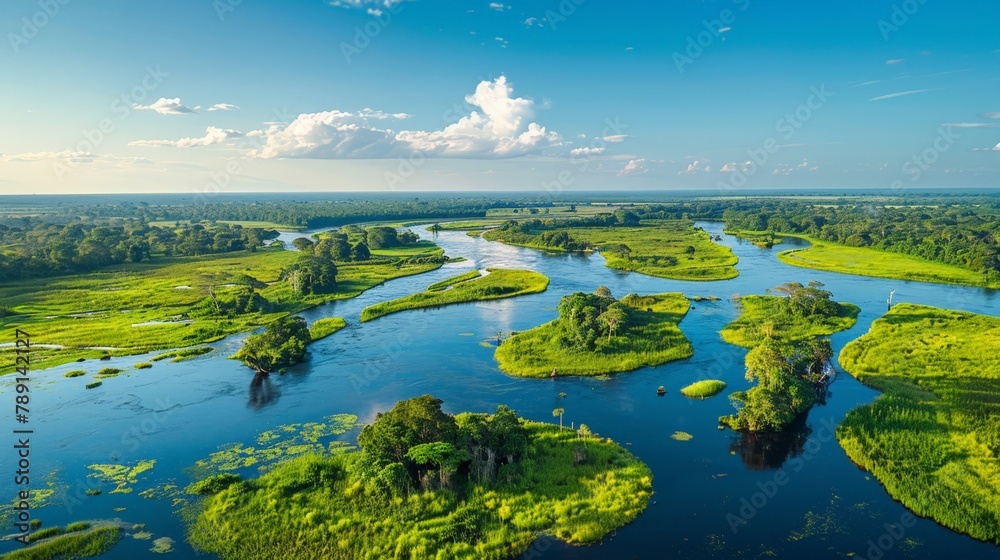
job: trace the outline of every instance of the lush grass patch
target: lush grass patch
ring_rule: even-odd
[[[152,362],[162,361],[170,358],[172,362],[180,362],[190,360],[211,352],[215,349],[211,347],[204,346],[200,347],[182,349],[160,354],[151,358]]]
[[[153,368],[152,363],[148,362],[139,362],[134,365],[134,368],[140,370]]]
[[[872,325],[870,332],[846,346],[840,354],[840,364],[859,380],[884,392],[875,402],[852,411],[837,429],[838,440],[851,459],[872,473],[893,497],[921,516],[927,516],[948,527],[984,540],[1000,544],[1000,353],[996,352],[1000,333],[999,318],[902,303]]]
[[[314,342],[329,336],[346,327],[348,323],[343,318],[337,317],[332,318],[323,318],[315,321],[309,328],[312,341]]]
[[[99,387],[102,386],[103,382],[101,381],[95,381],[97,382],[88,383],[85,388],[88,389],[94,389]]]
[[[196,547],[218,554],[225,560],[245,560],[283,558],[288,560],[339,559],[425,558],[505,559],[519,556],[541,533],[572,543],[594,543],[639,515],[646,507],[652,491],[652,474],[642,462],[612,441],[595,437],[581,438],[575,431],[546,424],[523,422],[528,431],[528,444],[516,476],[490,485],[471,483],[461,491],[440,489],[395,496],[387,492],[387,484],[362,479],[364,454],[355,452],[326,457],[310,455],[288,461],[258,479],[232,484],[205,501],[203,510],[191,529],[190,540]]]
[[[97,379],[103,379],[116,377],[122,373],[122,370],[117,368],[112,368],[103,368],[99,370],[96,376]]]
[[[852,247],[820,240],[805,236],[796,236],[805,238],[812,243],[812,247],[781,252],[777,257],[784,263],[795,266],[855,275],[907,280],[977,286],[985,286],[984,277],[981,273],[955,266],[926,260],[912,256],[861,247]],[[989,287],[1000,287],[997,283],[992,283]]]
[[[431,285],[427,289],[428,292],[433,292],[442,291],[456,284],[481,277],[481,272],[478,270],[472,270],[468,272],[457,276],[440,281]]]
[[[441,306],[458,303],[490,300],[513,297],[521,295],[546,291],[549,279],[540,273],[524,270],[488,269],[486,276],[464,274],[446,281],[448,290],[442,288],[437,291],[427,291],[386,302],[382,302],[365,308],[361,314],[361,321],[365,322],[399,311]],[[441,286],[441,282],[433,286]]]
[[[157,350],[188,347],[218,340],[229,335],[250,330],[330,300],[351,298],[390,279],[426,272],[440,267],[440,262],[412,262],[412,258],[439,254],[437,247],[423,243],[408,249],[407,258],[383,256],[372,262],[338,263],[337,287],[335,293],[302,297],[294,296],[288,282],[279,281],[280,271],[294,264],[301,255],[297,252],[274,249],[193,257],[159,257],[155,262],[117,266],[92,273],[8,283],[0,288],[0,300],[17,314],[0,318],[0,329],[7,330],[18,328],[32,334],[32,366],[38,370],[83,359],[96,359],[107,353],[118,356],[139,354]],[[244,275],[250,275],[268,285],[258,292],[275,306],[271,313],[249,313],[233,317],[211,314],[194,314],[194,310],[211,307],[210,289],[221,299],[234,298],[242,288],[231,285]],[[0,374],[15,371],[15,350],[3,347],[0,351]],[[45,343],[62,347],[46,348]]]
[[[860,308],[850,303],[837,303],[838,311],[836,315],[800,315],[789,312],[787,305],[788,298],[779,296],[748,295],[740,298],[741,316],[726,326],[721,332],[722,339],[729,343],[751,349],[767,337],[787,341],[805,340],[821,336],[825,336],[851,328],[856,324]]]
[[[683,388],[679,391],[684,395],[691,398],[706,398],[714,396],[724,390],[728,386],[725,382],[718,380],[701,380]]]
[[[120,527],[112,525],[103,525],[89,530],[67,532],[42,540],[37,537],[37,533],[32,539],[33,544],[27,547],[7,553],[2,558],[6,560],[71,560],[99,556],[111,550],[120,540]]]
[[[73,378],[78,377],[85,376],[87,372],[83,370],[73,370],[75,371],[71,371],[64,374],[64,377],[69,378]]]
[[[735,268],[738,260],[730,249],[712,242],[707,233],[695,227],[691,221],[671,220],[643,221],[640,227],[573,227],[556,230],[565,233],[574,241],[600,251],[608,267],[618,270],[632,271],[658,277],[685,280],[721,280],[734,278],[739,274]],[[486,239],[546,250],[562,250],[558,247],[544,244],[539,236],[517,236],[507,240],[510,235],[498,229],[486,231],[482,236]]]
[[[631,316],[628,327],[612,337],[599,337],[593,350],[565,346],[562,341],[563,329],[558,320],[518,334],[505,341],[496,349],[495,356],[502,371],[518,377],[549,377],[554,369],[560,375],[600,375],[630,371],[643,367],[660,365],[675,360],[687,358],[693,355],[693,348],[678,326],[690,308],[690,303],[681,293],[671,293],[623,299],[619,301],[628,307]]]

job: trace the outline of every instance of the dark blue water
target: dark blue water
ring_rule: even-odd
[[[430,393],[444,400],[447,411],[490,411],[503,402],[533,420],[551,421],[554,407],[566,408],[565,423],[583,423],[626,446],[653,469],[655,494],[648,509],[633,523],[593,547],[569,547],[543,538],[525,557],[553,559],[628,558],[841,558],[851,554],[861,558],[1000,558],[1000,550],[921,519],[900,533],[886,529],[907,514],[871,476],[852,465],[831,432],[851,408],[870,402],[877,394],[844,374],[833,385],[826,405],[814,408],[798,436],[781,441],[739,441],[732,432],[717,430],[717,417],[733,411],[725,395],[699,402],[683,398],[678,389],[698,379],[719,378],[729,383],[728,392],[749,387],[743,376],[744,350],[723,343],[717,332],[738,314],[729,300],[734,293],[754,294],[788,281],[821,280],[839,301],[853,302],[863,309],[857,327],[832,337],[836,349],[867,331],[872,321],[885,313],[888,293],[895,288],[897,300],[1000,316],[998,293],[981,289],[859,277],[794,268],[778,262],[775,250],[763,250],[728,235],[722,239],[740,258],[738,279],[719,282],[683,282],[611,271],[599,255],[551,255],[471,238],[460,232],[443,232],[435,239],[451,255],[470,259],[424,275],[391,281],[354,299],[325,305],[304,313],[308,320],[343,315],[351,326],[312,347],[310,361],[251,390],[252,373],[226,357],[240,347],[242,336],[216,343],[217,351],[201,359],[177,364],[166,363],[106,381],[100,389],[84,391],[87,378],[63,379],[71,365],[35,374],[32,467],[40,488],[53,468],[61,485],[53,505],[35,512],[50,525],[82,519],[120,518],[176,540],[175,558],[197,554],[184,542],[184,527],[168,500],[148,500],[134,494],[109,494],[81,499],[88,464],[156,458],[156,468],[141,476],[137,490],[172,480],[183,487],[191,482],[184,470],[226,442],[252,442],[257,433],[284,423],[315,421],[334,413],[354,413],[366,422],[399,400]],[[617,295],[681,291],[690,296],[718,296],[721,302],[697,302],[680,326],[696,348],[694,358],[604,379],[514,380],[500,372],[482,341],[502,332],[526,330],[555,318],[558,298],[573,291],[591,291],[601,284]],[[363,307],[408,294],[473,267],[530,268],[552,278],[546,293],[505,300],[394,314],[363,325],[357,321]],[[149,541],[125,540],[105,557],[119,559],[154,558]],[[127,369],[144,358],[135,356],[100,364]],[[678,430],[695,436],[686,443],[669,438]],[[3,476],[0,491],[13,497],[10,477]],[[703,223],[708,231],[721,233],[721,224]],[[4,453],[2,472],[10,472],[9,453]],[[667,387],[667,396],[655,395],[659,385]],[[3,379],[6,396],[13,379]]]

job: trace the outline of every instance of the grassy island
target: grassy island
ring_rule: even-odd
[[[616,218],[610,215],[605,222],[614,222],[614,225],[602,227],[579,227],[570,222],[530,220],[521,222],[510,221],[483,233],[483,239],[544,250],[557,251],[583,251],[598,250],[605,259],[608,267],[618,270],[631,271],[658,277],[685,280],[722,280],[734,278],[739,274],[735,268],[738,260],[730,249],[712,242],[707,233],[686,220],[639,220],[636,216]],[[595,217],[585,223],[595,222]]]
[[[315,321],[309,328],[312,343],[313,342],[323,339],[341,330],[347,326],[346,322],[343,318],[337,317],[331,318],[322,318]]]
[[[548,287],[549,279],[540,273],[524,270],[488,269],[484,275],[475,270],[435,284],[426,291],[390,301],[379,303],[365,308],[361,314],[361,321],[365,322],[396,312],[460,303],[507,298],[528,294],[544,292]]]
[[[855,247],[829,242],[806,236],[797,236],[805,239],[813,244],[808,248],[785,251],[778,254],[779,260],[793,266],[855,275],[895,279],[977,286],[1000,287],[996,281],[987,284],[982,273],[957,266],[923,259],[915,256],[861,247]]]
[[[493,415],[465,413],[453,416],[442,413],[439,400],[426,396],[401,402],[364,429],[358,439],[362,450],[326,455],[307,455],[285,462],[258,479],[241,481],[236,477],[218,478],[191,529],[190,540],[196,547],[219,555],[223,560],[247,560],[281,558],[289,560],[413,558],[512,559],[527,550],[538,536],[546,535],[575,544],[593,543],[636,518],[646,507],[652,492],[652,474],[646,465],[617,444],[596,436],[582,425],[580,431],[521,420],[508,407],[500,406]]]
[[[604,287],[594,294],[579,293],[564,297],[559,305],[560,318],[537,328],[517,334],[502,343],[494,353],[501,370],[517,377],[550,377],[555,370],[558,375],[599,375],[631,371],[642,367],[658,365],[693,356],[693,348],[678,326],[691,305],[682,294],[674,293],[645,296],[631,295],[616,301]]]
[[[728,343],[747,348],[753,348],[767,338],[789,341],[810,339],[819,336],[826,336],[851,328],[856,324],[860,308],[850,303],[828,302],[822,311],[810,312],[801,306],[797,307],[793,297],[749,295],[740,298],[741,316],[726,326],[721,332],[722,338]],[[810,289],[798,285],[800,289]]]
[[[884,392],[875,402],[850,412],[837,431],[838,440],[851,459],[875,475],[893,497],[918,514],[979,539],[1000,544],[1000,355],[996,350],[1000,334],[999,318],[900,303],[882,318],[874,322],[869,332],[842,349],[839,363],[862,382]]]
[[[39,530],[32,534],[30,546],[10,552],[0,557],[4,560],[54,560],[77,559],[100,556],[111,550],[120,540],[123,532],[118,525],[104,522],[95,524],[78,522],[67,525],[65,529],[57,527]]]
[[[720,380],[701,380],[683,388],[680,391],[683,395],[692,398],[708,398],[716,395],[722,391],[727,387],[726,383]]]

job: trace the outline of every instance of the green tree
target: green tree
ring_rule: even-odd
[[[561,430],[563,427],[563,416],[565,412],[566,411],[562,408],[555,408],[552,413],[553,417],[557,417],[559,418],[560,426]]]
[[[305,237],[299,237],[292,241],[293,246],[300,251],[311,251],[314,244],[311,240]]]
[[[362,430],[358,437],[358,443],[374,464],[382,466],[395,462],[404,462],[408,451],[413,447],[421,444],[439,442],[455,444],[459,432],[455,419],[441,410],[442,400],[426,395],[410,399],[399,401],[392,410],[376,415],[376,420]]]
[[[352,246],[351,251],[351,259],[354,261],[366,261],[371,259],[371,254],[369,248],[364,242],[360,242]]]
[[[295,316],[283,318],[268,325],[263,333],[249,336],[240,351],[233,356],[260,373],[268,373],[281,368],[295,365],[303,360],[307,352],[307,345],[312,341],[305,319]]]

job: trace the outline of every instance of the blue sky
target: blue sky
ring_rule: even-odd
[[[906,0],[826,3],[752,0],[629,2],[566,0],[519,2],[404,0],[179,0],[168,4],[103,0],[7,0],[0,5],[0,71],[5,79],[0,94],[0,193],[334,191],[702,189],[711,194],[770,188],[812,189],[996,187],[1000,178],[1000,5],[979,1]]]

